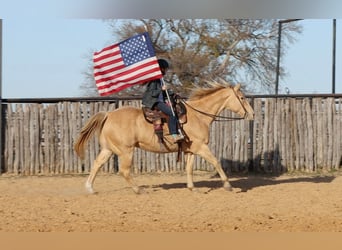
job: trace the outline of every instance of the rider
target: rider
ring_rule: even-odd
[[[184,139],[184,135],[178,134],[177,129],[177,124],[178,120],[173,111],[172,113],[172,108],[165,101],[167,99],[167,86],[163,83],[162,79],[157,79],[146,83],[147,86],[142,98],[142,105],[148,108],[152,109],[156,109],[156,108],[164,113],[169,116],[168,123],[168,127],[173,139],[175,142]],[[163,59],[158,59],[158,63],[163,76],[164,76],[169,68],[169,65],[167,61]],[[168,91],[168,93],[172,95],[172,91]]]

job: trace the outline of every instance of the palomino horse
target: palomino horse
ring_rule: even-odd
[[[94,193],[93,186],[96,175],[101,166],[110,159],[113,153],[117,155],[119,159],[119,171],[123,176],[135,192],[139,194],[139,187],[134,182],[130,174],[134,148],[137,147],[151,152],[162,153],[177,152],[179,146],[171,141],[171,137],[165,136],[165,140],[166,147],[161,147],[152,125],[145,120],[142,109],[129,106],[125,106],[110,112],[99,112],[91,117],[81,131],[80,135],[75,144],[74,148],[78,155],[82,158],[84,154],[84,146],[95,132],[98,132],[100,146],[101,150],[94,162],[89,176],[86,182],[86,188],[90,193]],[[245,98],[240,89],[240,85],[230,86],[220,84],[216,82],[210,82],[210,88],[201,88],[194,90],[187,102],[184,103],[187,107],[187,122],[182,126],[187,139],[181,142],[181,148],[185,155],[186,162],[187,182],[187,186],[191,191],[194,187],[193,178],[193,169],[194,155],[199,155],[214,166],[223,183],[223,187],[227,190],[233,190],[226,175],[219,162],[210,150],[208,146],[209,140],[209,127],[219,113],[224,109],[228,109],[238,114],[243,118],[250,120],[254,118],[254,111]],[[164,134],[168,135],[167,126],[165,126]]]

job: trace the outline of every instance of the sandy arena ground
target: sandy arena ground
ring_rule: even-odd
[[[186,178],[185,173],[169,174],[163,173],[150,175],[135,175],[135,181],[144,188],[144,194],[137,195],[129,188],[123,178],[115,174],[99,174],[95,182],[94,188],[99,193],[91,195],[86,193],[84,186],[87,175],[21,177],[4,175],[0,176],[0,232],[229,232],[233,231],[254,232],[342,232],[342,173],[322,175],[284,175],[279,177],[259,176],[233,176],[230,180],[234,188],[233,192],[223,191],[219,178],[213,177],[213,173],[203,172],[195,172],[194,178],[195,184],[198,188],[196,192],[192,192],[185,188]]]

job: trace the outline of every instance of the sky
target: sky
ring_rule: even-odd
[[[85,79],[83,74],[88,68],[92,52],[100,50],[106,46],[117,42],[111,34],[111,27],[102,19],[111,18],[123,18],[124,14],[113,7],[118,14],[108,15],[105,8],[92,12],[91,4],[81,4],[82,0],[74,0],[72,6],[63,0],[57,1],[21,1],[14,0],[5,2],[0,0],[0,17],[2,24],[2,98],[46,98],[81,97],[82,93],[80,87]],[[303,33],[299,35],[295,44],[290,45],[287,54],[282,58],[281,65],[288,71],[288,76],[280,81],[279,93],[285,93],[285,88],[288,88],[291,94],[331,93],[332,89],[332,17],[327,10],[325,15],[310,12],[303,15],[296,14],[294,18],[305,18],[300,21],[303,26]],[[336,58],[336,93],[342,93],[342,11],[339,16],[332,12],[337,21]],[[276,16],[268,16],[262,13],[248,13],[247,16],[253,18],[276,18],[285,19],[282,15]],[[145,17],[144,14],[135,13],[131,16],[127,14],[127,18],[136,18]],[[190,13],[188,18],[198,17],[196,13]],[[215,18],[219,18],[224,14],[219,13]],[[277,13],[276,7],[272,13]],[[180,18],[176,14],[174,18]],[[202,3],[198,0],[196,3]]]
[[[88,66],[91,60],[92,52],[99,50],[104,47],[113,42],[108,24],[102,20],[98,19],[39,19],[26,20],[16,19],[3,20],[3,83],[2,94],[3,98],[20,98],[25,97],[29,98],[34,97],[40,98],[47,97],[77,97],[83,95],[80,89],[85,77],[83,73],[88,70]]]
[[[332,19],[307,19],[299,21],[303,26],[303,33],[299,35],[296,42],[289,46],[287,54],[282,59],[281,63],[288,73],[288,77],[279,81],[282,88],[283,94],[286,87],[291,91],[289,92],[293,94],[316,93],[332,93],[333,40],[333,23]],[[342,19],[336,19],[336,35],[335,88],[335,93],[342,93]]]

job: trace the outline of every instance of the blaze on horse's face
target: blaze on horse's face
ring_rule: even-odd
[[[238,84],[233,87],[232,86],[233,94],[231,97],[232,99],[230,103],[228,108],[237,113],[242,117],[248,120],[253,120],[254,118],[254,112],[253,108],[252,108],[242,92],[240,91],[241,86],[242,85]]]

